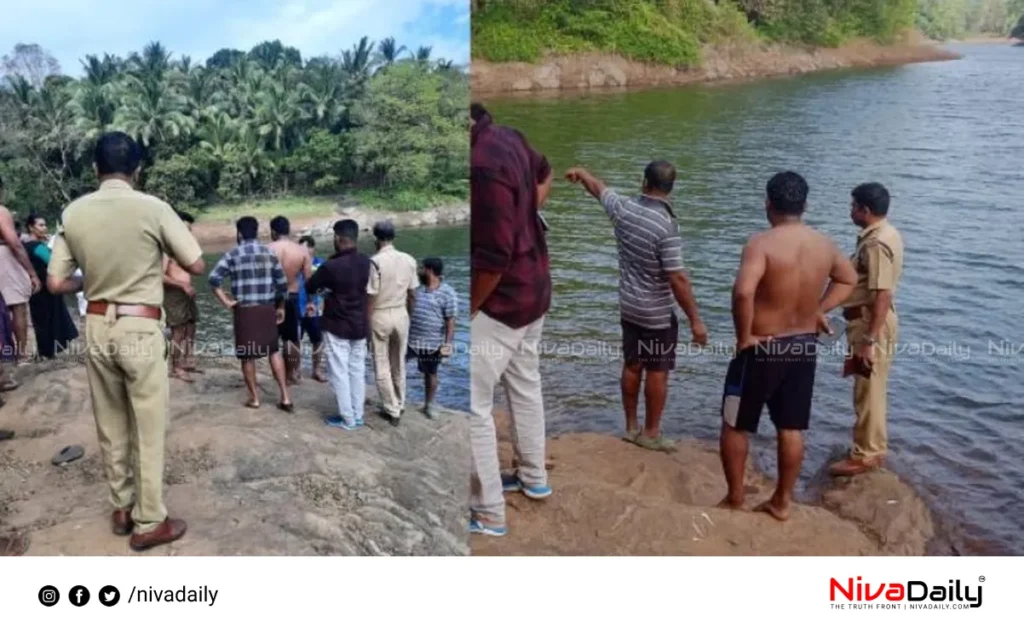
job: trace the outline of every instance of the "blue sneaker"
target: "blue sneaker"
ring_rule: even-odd
[[[488,525],[483,523],[476,519],[470,519],[469,528],[470,533],[498,537],[503,536],[507,534],[507,527],[503,526]]]
[[[521,481],[517,474],[502,475],[503,492],[521,492],[526,496],[531,499],[537,500],[549,497],[553,492],[551,487],[547,485],[535,486],[528,486]]]
[[[357,417],[355,420],[355,426],[357,427],[361,427],[366,426],[362,417]]]
[[[342,416],[330,416],[325,419],[325,424],[334,428],[339,428],[347,430],[352,430],[356,428],[356,425],[347,421]]]

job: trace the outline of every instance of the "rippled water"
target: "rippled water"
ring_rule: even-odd
[[[442,257],[445,267],[445,281],[455,289],[459,298],[459,315],[456,323],[455,346],[457,353],[439,369],[440,386],[437,398],[440,405],[468,411],[469,396],[468,385],[468,300],[469,282],[468,229],[464,227],[428,228],[400,231],[395,246],[420,260],[430,256]],[[197,337],[202,343],[212,344],[208,348],[212,353],[231,352],[232,338],[232,323],[230,313],[218,304],[204,279],[195,281],[200,310],[200,324]],[[422,380],[413,360],[408,366],[408,398],[411,403],[421,403],[423,396]],[[318,239],[318,251],[322,257],[328,257],[333,251],[328,238]],[[308,376],[310,367],[308,339],[304,339],[304,376]],[[360,241],[360,250],[371,256],[374,251],[372,238]],[[220,253],[209,253],[205,255],[209,272],[220,257]],[[371,363],[368,358],[367,369],[367,380],[371,385],[374,379]]]
[[[639,188],[643,166],[654,157],[672,160],[680,171],[674,196],[688,266],[713,343],[731,345],[730,292],[742,245],[750,234],[764,228],[763,185],[776,170],[793,169],[803,173],[812,187],[807,221],[832,236],[847,251],[854,246],[857,229],[848,221],[849,190],[861,181],[880,180],[892,191],[891,221],[902,231],[906,246],[905,271],[896,301],[900,316],[901,341],[909,346],[892,368],[890,384],[890,465],[914,484],[943,520],[945,534],[965,553],[1024,553],[1024,338],[1017,323],[1024,313],[1024,208],[1022,192],[1024,49],[1001,46],[962,46],[963,60],[878,70],[822,74],[736,85],[491,102],[496,121],[520,128],[560,172],[583,163],[609,183],[629,192]],[[617,262],[613,233],[598,204],[564,181],[556,183],[545,211],[551,230],[555,301],[546,326],[548,343],[542,367],[551,432],[586,430],[617,432],[622,426],[618,359]],[[683,359],[673,377],[664,427],[669,434],[716,438],[726,353]],[[808,477],[850,441],[852,383],[839,378],[840,364],[834,357],[821,359],[804,471]],[[774,441],[767,418],[755,448],[760,462],[774,473]]]

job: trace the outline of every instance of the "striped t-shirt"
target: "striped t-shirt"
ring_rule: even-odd
[[[668,202],[641,194],[636,197],[624,196],[606,188],[601,197],[601,202],[613,222],[618,247],[620,276],[619,297],[622,320],[646,329],[665,329],[671,327],[671,318],[676,304],[669,282],[669,273],[683,270],[681,240],[671,207]]]
[[[436,352],[444,344],[446,335],[446,320],[457,318],[457,297],[453,287],[443,282],[434,291],[422,285],[415,290],[415,301],[410,321],[408,346],[416,351],[427,352]]]

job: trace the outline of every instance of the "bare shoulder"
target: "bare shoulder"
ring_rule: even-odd
[[[12,213],[4,205],[0,204],[0,220],[7,221],[12,221],[13,217]]]

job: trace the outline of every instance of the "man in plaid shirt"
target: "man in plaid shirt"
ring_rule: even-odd
[[[287,387],[284,360],[279,348],[277,327],[284,319],[285,311],[284,302],[288,295],[287,279],[281,264],[269,248],[258,242],[258,220],[247,215],[236,223],[238,245],[222,257],[209,277],[209,283],[219,301],[233,313],[236,355],[241,361],[243,374],[249,393],[248,408],[259,408],[255,363],[258,358],[269,356],[273,373],[280,390],[279,409],[290,413],[293,409]],[[222,287],[225,276],[231,278],[231,299]]]

